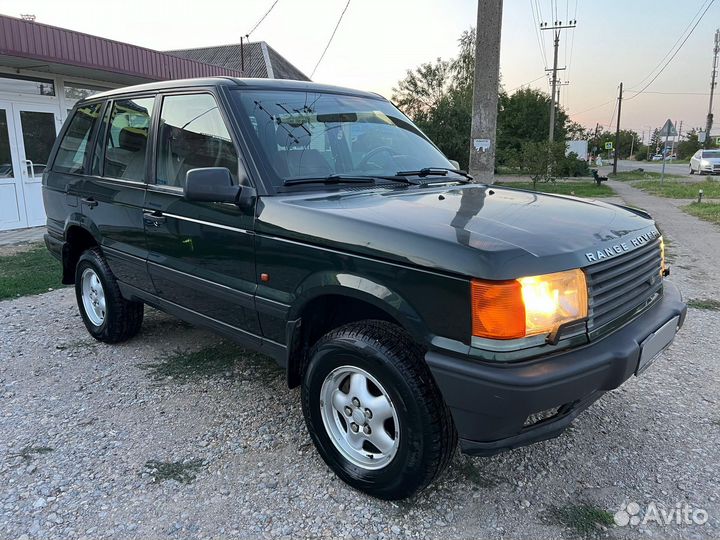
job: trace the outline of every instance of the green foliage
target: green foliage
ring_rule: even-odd
[[[687,303],[689,307],[697,309],[716,311],[720,311],[720,302],[716,300],[712,299],[690,299]],[[720,209],[720,205],[715,205],[719,207]]]
[[[683,199],[697,199],[699,190],[703,189],[703,196],[706,198],[720,198],[720,182],[713,180],[705,180],[701,182],[691,182],[670,178],[666,175],[664,181],[656,180],[643,180],[633,184],[633,186],[658,196],[670,198]],[[658,178],[659,174],[657,172],[654,178]]]
[[[695,202],[682,208],[685,212],[701,219],[720,225],[720,203],[699,203]]]
[[[597,146],[601,155],[612,156],[612,151],[605,150],[605,143],[612,142],[613,146],[618,152],[619,159],[627,159],[631,154],[631,149],[635,154],[635,149],[641,146],[640,136],[635,131],[629,130],[620,130],[619,144],[616,149],[616,136],[615,132],[600,130],[596,139],[597,143],[593,142],[593,146]]]
[[[615,192],[611,188],[604,184],[598,185],[593,181],[555,181],[553,182],[543,183],[536,186],[528,182],[497,182],[495,185],[519,189],[523,189],[553,194],[570,195],[580,197],[589,197],[593,198],[614,196]]]
[[[3,299],[46,292],[51,288],[62,287],[61,281],[62,275],[60,263],[52,257],[43,244],[26,251],[22,251],[12,255],[0,256],[0,299]]]
[[[578,159],[578,154],[571,152],[566,156],[565,156],[556,164],[555,175],[561,177],[581,177],[590,175],[590,169],[587,160]]]
[[[424,64],[413,70],[409,70],[393,91],[393,102],[410,117],[424,133],[430,137],[449,158],[457,160],[465,170],[468,165],[470,146],[469,136],[471,127],[474,67],[475,30],[471,29],[463,33],[459,40],[459,52],[457,57],[449,61],[440,59]],[[524,142],[541,142],[547,139],[550,109],[550,96],[540,90],[524,88],[510,95],[499,89],[496,159],[497,165],[505,165],[516,162]],[[555,139],[563,142],[568,135],[573,138],[581,138],[585,135],[582,126],[573,123],[568,126],[568,115],[559,107],[556,116]]]
[[[509,163],[519,153],[523,153],[522,147],[524,143],[531,142],[539,143],[547,140],[550,110],[550,96],[540,90],[529,88],[522,88],[511,95],[501,92],[499,99],[499,109],[497,131],[497,164]],[[566,137],[566,124],[568,120],[567,114],[559,108],[556,115],[555,136],[555,141],[564,141]],[[562,147],[564,153],[564,143],[559,143]]]
[[[685,138],[677,144],[676,149],[677,157],[680,159],[689,159],[698,150],[703,147],[702,146],[698,139],[698,132],[694,129],[685,135]]]
[[[538,182],[547,182],[553,179],[553,174],[558,168],[558,164],[562,162],[565,158],[565,144],[561,142],[557,142],[551,143],[547,141],[540,142],[525,142],[521,143],[520,150],[516,155],[516,164],[522,173],[531,177],[533,184],[533,189],[535,189]]]
[[[587,538],[595,535],[600,532],[603,528],[608,528],[614,524],[614,519],[612,514],[607,511],[588,504],[571,504],[563,507],[555,507],[550,509],[550,515],[553,520],[571,529],[576,533]]]

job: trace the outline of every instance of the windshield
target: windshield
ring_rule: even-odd
[[[392,176],[401,171],[429,168],[454,168],[442,153],[402,113],[385,100],[312,91],[293,91],[239,90],[234,92],[244,114],[248,130],[254,137],[253,145],[262,155],[263,160],[270,165],[272,182],[276,187],[288,180],[303,178],[325,178],[332,175],[373,176]]]
[[[716,159],[720,158],[720,151],[703,151],[702,154],[702,158],[714,158]]]

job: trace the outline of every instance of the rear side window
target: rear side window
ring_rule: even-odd
[[[163,99],[158,134],[158,146],[156,180],[157,185],[184,187],[186,174],[189,169],[209,167],[223,167],[228,168],[234,181],[237,182],[238,158],[229,133],[213,96],[209,94],[169,95]]]
[[[60,144],[54,166],[55,171],[74,174],[81,174],[84,170],[84,163],[86,155],[89,149],[88,144],[94,126],[97,122],[101,107],[101,103],[94,103],[78,108],[73,116]]]
[[[152,113],[154,98],[130,99],[114,101],[110,118],[105,150],[104,176],[114,178],[136,181],[145,181],[145,160],[147,149],[147,143]]]

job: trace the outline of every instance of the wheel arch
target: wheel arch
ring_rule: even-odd
[[[95,225],[82,215],[72,214],[66,219],[64,234],[64,243],[62,251],[62,265],[63,269],[62,284],[73,284],[75,281],[75,269],[79,259],[83,252],[92,247],[100,246],[100,236],[99,231]]]
[[[304,282],[298,290],[294,301],[289,311],[286,333],[287,353],[287,374],[289,387],[296,387],[300,382],[310,349],[320,337],[333,329],[348,323],[371,319],[384,320],[403,328],[416,342],[423,343],[428,340],[428,331],[422,318],[412,305],[397,292],[382,284],[368,278],[348,273],[322,273],[313,276]]]

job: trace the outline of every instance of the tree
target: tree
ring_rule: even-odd
[[[698,150],[702,147],[702,143],[699,143],[697,129],[693,129],[685,135],[685,139],[678,143],[676,149],[677,155],[679,159],[688,159]]]
[[[516,156],[517,161],[516,163],[522,173],[531,177],[533,184],[533,189],[537,189],[537,182],[547,182],[553,180],[553,171],[556,171],[565,159],[565,146],[564,142],[555,142],[551,143],[547,140],[540,142],[529,141],[521,143],[520,149]]]
[[[542,142],[548,139],[550,111],[550,96],[544,92],[531,88],[523,88],[508,96],[504,91],[500,93],[497,135],[498,161],[500,164],[512,161],[511,156],[520,152],[523,142]],[[566,136],[567,114],[559,107],[555,117],[555,136],[557,141],[564,141]]]
[[[664,146],[664,141],[660,134],[659,129],[655,129],[652,134],[650,144],[650,152],[653,153],[659,152]]]
[[[635,149],[641,144],[640,137],[634,130],[620,130],[620,135],[618,148],[615,148],[616,142],[616,135],[614,132],[604,131],[598,133],[598,143],[599,151],[601,152],[605,149],[605,145],[607,142],[611,142],[620,159],[627,159],[631,154],[631,150],[634,154]]]

